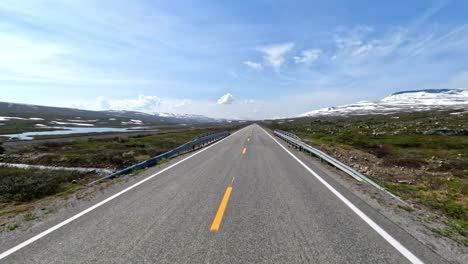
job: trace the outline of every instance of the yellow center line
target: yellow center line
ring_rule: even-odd
[[[223,216],[228,203],[230,195],[232,191],[232,186],[228,186],[222,200],[215,217],[211,226],[210,231],[214,231],[215,232],[219,230],[220,225],[222,221]]]
[[[242,151],[242,155],[245,155],[247,151],[247,149],[245,146]]]

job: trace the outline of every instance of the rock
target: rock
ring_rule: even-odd
[[[443,128],[445,129],[434,129],[427,131],[426,131],[422,134],[431,135],[436,135],[453,136],[468,136],[468,130],[464,129],[459,130],[447,129]]]
[[[412,184],[412,182],[408,180],[398,180],[397,182],[401,184]]]

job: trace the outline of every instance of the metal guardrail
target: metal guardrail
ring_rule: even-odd
[[[230,132],[226,130],[221,131],[217,131],[209,133],[203,134],[180,146],[165,153],[159,155],[140,163],[131,166],[113,173],[109,175],[99,179],[90,184],[103,180],[108,179],[112,179],[119,176],[130,173],[135,170],[143,169],[147,168],[156,164],[160,161],[177,155],[183,152],[193,151],[200,148],[204,146],[212,143],[230,135]]]
[[[288,143],[294,146],[300,150],[306,151],[325,161],[331,165],[344,172],[358,181],[365,182],[386,193],[400,202],[406,205],[409,205],[399,197],[390,192],[383,187],[373,181],[367,177],[345,164],[339,161],[325,153],[305,143],[295,134],[277,129],[273,133]]]

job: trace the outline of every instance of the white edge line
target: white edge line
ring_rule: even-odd
[[[67,219],[56,225],[46,230],[23,242],[4,252],[0,254],[0,260],[1,260],[21,249],[44,237],[62,227],[81,217],[105,204],[138,186],[151,179],[168,170],[189,159],[207,150],[228,138],[236,134],[245,128],[242,128],[229,136],[199,151],[173,164],[138,182],[129,187],[96,204]]]
[[[355,213],[363,220],[382,237],[412,263],[423,264],[423,262],[405,247],[365,214],[334,188],[329,184],[314,171],[311,169],[292,153],[286,148],[281,144],[272,136],[262,128],[261,129],[271,138],[283,149],[290,155],[308,171],[316,178],[336,196]]]

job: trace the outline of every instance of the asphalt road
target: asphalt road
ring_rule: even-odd
[[[340,186],[328,175],[333,172],[315,169],[312,160],[301,157],[297,160],[276,142],[259,126],[251,125],[218,143],[176,163],[143,183],[102,203],[81,216],[28,242],[4,255],[0,263],[403,263],[418,262],[407,253],[426,263],[445,263],[442,259],[401,229]],[[366,216],[402,247],[389,243],[389,239],[364,220]],[[364,214],[364,218],[341,199],[340,195]],[[339,195],[330,190],[317,176],[329,184]],[[316,177],[298,161],[315,172]]]

